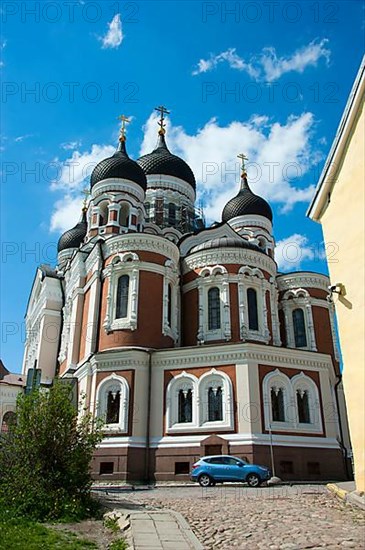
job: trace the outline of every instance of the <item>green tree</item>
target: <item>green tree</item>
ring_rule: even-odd
[[[101,426],[84,408],[80,415],[71,400],[72,390],[70,385],[56,380],[54,384],[49,390],[39,389],[33,391],[29,394],[19,396],[17,404],[17,423],[9,427],[9,432],[0,440],[0,508],[10,510],[15,514],[39,520],[63,518],[81,518],[89,515],[93,502],[90,495],[91,482],[90,467],[93,451],[102,438]]]

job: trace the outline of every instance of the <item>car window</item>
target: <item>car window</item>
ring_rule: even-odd
[[[224,463],[227,465],[237,465],[239,461],[237,459],[228,457],[224,457]]]
[[[220,464],[224,463],[224,457],[212,457],[214,458],[210,458],[209,460],[211,464]]]

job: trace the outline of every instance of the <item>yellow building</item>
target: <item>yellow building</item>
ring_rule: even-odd
[[[365,176],[364,168],[365,132],[364,97],[365,91],[365,57],[364,57],[351,92],[336,135],[318,184],[314,197],[307,214],[312,219],[322,224],[332,287],[332,297],[336,309],[343,360],[343,381],[347,404],[350,430],[354,458],[356,490],[361,492],[365,491],[365,421],[364,398],[365,388],[364,339],[364,290],[365,286],[364,257],[365,246],[364,237],[365,224],[364,220],[365,196],[364,198]]]

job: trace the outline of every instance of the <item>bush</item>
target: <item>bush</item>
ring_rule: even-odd
[[[0,508],[11,510],[12,514],[39,520],[64,519],[81,519],[92,513],[94,504],[90,496],[91,481],[90,470],[90,463],[94,449],[102,437],[100,423],[92,421],[91,415],[84,410],[82,415],[78,419],[78,413],[71,401],[71,385],[57,381],[48,391],[40,389],[32,391],[29,395],[20,395],[17,404],[17,422],[2,439],[0,443]]]

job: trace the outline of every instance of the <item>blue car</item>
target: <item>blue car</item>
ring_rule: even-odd
[[[202,487],[206,487],[214,485],[218,482],[247,482],[250,487],[257,487],[263,482],[271,478],[271,472],[268,467],[250,464],[239,458],[227,455],[216,455],[214,456],[207,456],[202,458],[192,466],[191,480],[199,482]]]

